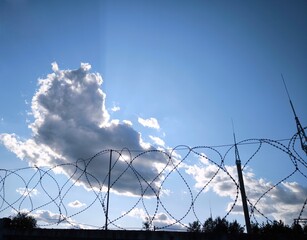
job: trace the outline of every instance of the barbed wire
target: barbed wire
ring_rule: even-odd
[[[134,211],[139,209],[143,213],[142,220],[147,219],[150,226],[155,226],[155,229],[170,229],[187,228],[187,220],[192,218],[198,221],[203,217],[198,212],[196,205],[200,203],[206,195],[213,191],[216,184],[228,183],[227,189],[228,193],[220,193],[220,197],[230,199],[229,205],[223,218],[227,218],[232,213],[236,213],[235,208],[241,207],[240,189],[236,174],[232,171],[231,166],[226,160],[234,160],[234,153],[235,143],[215,146],[199,146],[191,147],[184,145],[180,145],[172,149],[152,149],[145,151],[131,150],[124,148],[120,150],[112,149],[104,149],[88,159],[80,159],[73,163],[58,164],[50,167],[29,166],[17,169],[0,169],[0,214],[3,215],[8,213],[26,211],[34,216],[38,216],[39,211],[50,211],[50,216],[38,217],[40,227],[47,227],[64,224],[74,227],[105,229],[110,227],[118,229],[130,229],[130,226],[125,227],[122,223],[129,220]],[[288,174],[279,178],[275,183],[267,183],[260,193],[256,196],[251,191],[247,191],[247,199],[249,206],[250,217],[257,223],[261,220],[272,221],[272,214],[266,210],[263,206],[272,193],[282,187],[285,182],[298,175],[306,182],[307,176],[307,169],[306,155],[298,147],[298,134],[294,134],[292,138],[279,140],[263,139],[248,139],[238,142],[239,151],[243,151],[246,158],[242,167],[245,177],[249,178],[249,171],[259,155],[269,153],[264,151],[265,147],[276,150],[279,155],[290,159],[290,163],[295,169],[289,169]],[[180,184],[180,190],[185,189],[188,197],[186,209],[179,209],[182,214],[178,216],[177,211],[167,205],[167,190],[172,191],[165,186],[169,184],[173,186]],[[129,196],[133,201],[132,206],[122,210],[117,216],[110,218],[107,207],[108,197],[108,188],[114,194],[125,197]],[[80,187],[85,189],[89,193],[87,197],[87,204],[73,213],[66,204],[70,194],[74,191],[78,191]],[[97,212],[102,210],[107,225],[80,222],[73,219],[93,209]],[[145,157],[159,158],[160,168],[156,167],[157,174],[151,178],[143,174],[139,165]],[[108,157],[112,155],[110,170],[103,176],[94,171],[94,162],[103,157],[105,161]],[[302,206],[293,213],[298,220],[306,217],[307,191],[302,191],[304,201],[298,204]],[[199,182],[189,171],[193,166],[205,170],[210,167],[210,172],[205,176],[198,176],[203,179]],[[133,185],[136,190],[132,193],[121,191],[117,186],[128,184],[122,180],[129,176],[133,181]],[[16,184],[20,186],[18,191],[22,193],[16,197],[16,190],[11,187]],[[161,212],[167,216],[167,221],[163,218],[159,224]],[[118,165],[123,163],[125,167],[118,172]],[[36,195],[38,188],[40,192],[39,201]],[[257,147],[247,150],[243,148],[249,146]],[[179,178],[172,184],[172,178]],[[67,177],[60,180],[59,175]],[[278,174],[278,168],[273,174]],[[147,202],[152,202],[149,207]],[[115,177],[113,172],[118,173]]]

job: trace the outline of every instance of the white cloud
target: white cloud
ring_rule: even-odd
[[[16,192],[17,192],[23,196],[28,196],[32,197],[36,195],[38,195],[38,193],[39,193],[37,189],[33,188],[18,188],[17,190],[16,188]]]
[[[126,215],[128,216],[142,219],[142,221],[144,221],[149,217],[146,213],[144,209],[140,208],[134,208]],[[124,214],[125,214],[125,212],[121,213]]]
[[[67,218],[56,213],[52,213],[51,211],[47,210],[37,210],[36,213],[32,213],[32,216],[38,221],[40,221],[44,223],[55,224],[65,221],[66,221]]]
[[[118,106],[113,106],[111,109],[112,112],[115,112],[120,111],[120,107]]]
[[[86,206],[86,204],[84,203],[79,202],[81,201],[76,200],[75,201],[68,203],[68,206],[72,208],[80,208]]]
[[[58,64],[55,62],[54,62],[50,65],[52,65],[52,69],[55,73],[56,72],[59,70]]]
[[[115,149],[120,150],[124,148],[141,151],[154,150],[151,145],[143,141],[141,134],[132,128],[132,122],[128,120],[121,122],[116,119],[112,119],[105,107],[106,95],[101,89],[103,81],[99,73],[90,73],[90,64],[82,64],[78,70],[60,70],[55,62],[52,66],[54,73],[50,74],[44,79],[39,80],[39,87],[32,100],[31,104],[34,121],[29,126],[32,131],[32,137],[24,140],[15,134],[0,133],[0,142],[19,158],[27,161],[32,166],[36,165],[41,167],[59,165],[55,170],[73,177],[72,181],[77,180],[79,185],[105,190],[109,164],[109,152],[103,152],[91,158],[100,151],[106,149]],[[113,155],[114,165],[111,176],[112,191],[119,194],[134,195],[153,195],[150,189],[159,190],[166,196],[170,195],[170,190],[158,187],[165,176],[159,174],[164,168],[168,161],[165,154],[153,151],[141,155],[133,160],[133,169],[129,168],[129,154],[118,153],[114,150]],[[274,185],[263,179],[257,179],[251,169],[245,168],[244,176],[246,192],[249,199],[258,208],[262,212],[279,220],[292,220],[300,210],[307,194],[307,188],[302,186],[295,182],[283,182],[259,200],[262,194]],[[189,165],[183,162],[176,169],[184,169],[188,175],[192,176],[195,182],[195,188],[199,190],[206,186],[205,191],[211,190],[219,196],[234,199],[237,192],[236,184],[237,174],[235,166],[224,166],[228,174],[210,161],[203,153],[198,165]],[[177,225],[165,213],[158,213],[153,220],[156,226],[172,224]],[[51,212],[42,210],[37,212],[41,220],[59,221],[64,218]],[[154,118],[145,119],[138,118],[139,123],[144,126],[156,129],[160,128],[158,121]],[[164,172],[170,171],[172,167],[176,165],[181,157],[175,150],[168,149],[173,161]],[[23,195],[29,194],[33,196],[39,192],[33,189],[18,188],[17,192]],[[141,210],[135,209],[129,213],[143,219],[147,215]],[[164,141],[157,137],[149,136],[158,146],[165,146]],[[86,205],[78,201],[69,203],[70,207],[81,207]],[[239,201],[231,213],[242,213]],[[86,165],[79,164],[76,169],[75,162],[79,159],[86,159]],[[83,171],[86,166],[86,176]],[[67,165],[61,167],[61,163]],[[140,191],[146,189],[145,193]]]
[[[141,219],[144,222],[149,220],[152,224],[152,227],[155,227],[159,229],[163,229],[163,228],[175,230],[184,230],[185,228],[186,227],[181,224],[177,223],[176,220],[172,219],[166,214],[162,212],[158,213],[154,216],[150,216],[146,213],[144,209],[139,208],[135,208],[131,210],[127,215],[128,216]]]
[[[152,139],[155,144],[161,146],[163,146],[164,148],[165,144],[165,143],[161,138],[153,136],[149,135],[151,136],[149,136],[151,140]]]
[[[33,217],[37,221],[37,225],[39,226],[43,226],[44,227],[57,225],[57,229],[58,227],[67,228],[72,228],[70,227],[84,229],[89,228],[88,226],[81,224],[78,223],[74,220],[73,219],[62,214],[54,213],[48,210],[44,210],[40,209],[33,212],[29,211],[29,210],[25,208],[17,211],[13,209],[12,211],[13,215],[17,215],[18,212],[28,214]]]
[[[120,124],[120,120],[118,119],[112,119],[110,123],[111,126],[112,124],[115,125],[119,125]]]
[[[123,123],[127,125],[132,126],[133,125],[131,121],[129,120],[123,120]]]
[[[30,165],[45,166],[51,166],[52,164],[53,159],[56,159],[61,157],[55,152],[51,150],[48,146],[44,145],[40,145],[36,143],[33,139],[29,139],[25,141],[20,140],[20,138],[14,134],[0,134],[0,140],[6,148],[15,153],[18,158],[23,159],[29,159],[30,161]]]
[[[35,213],[31,213],[32,216],[37,220],[38,224],[50,226],[56,225],[60,224],[61,227],[66,228],[71,228],[71,227],[79,229],[88,229],[93,228],[79,223],[78,223],[73,219],[69,217],[67,217],[62,214],[60,214],[54,213],[48,210],[37,210]]]
[[[79,159],[88,159],[102,150],[109,149],[120,150],[124,148],[141,151],[155,149],[143,141],[140,133],[133,129],[129,121],[122,123],[115,119],[111,119],[105,105],[106,95],[101,89],[103,80],[99,73],[90,73],[90,64],[82,63],[80,68],[76,70],[60,70],[56,63],[52,63],[52,68],[54,72],[39,80],[38,89],[32,99],[31,107],[34,120],[29,126],[32,131],[32,137],[24,140],[14,134],[0,133],[0,142],[20,159],[27,160],[30,165],[45,166],[51,166],[65,164],[59,172],[75,176],[82,176],[78,181],[85,186],[99,189],[107,184],[104,180],[108,173],[109,154],[101,154],[92,159],[86,167],[86,171],[94,177],[89,180],[80,169],[75,173],[76,168],[72,165]],[[142,194],[140,184],[146,191],[146,195],[154,194],[148,190],[149,182],[153,190],[158,190],[157,186],[162,177],[156,167],[156,163],[167,163],[166,155],[157,152],[149,154],[144,154],[133,161],[133,169],[127,169],[129,161],[117,161],[112,170],[111,182],[117,182],[112,185],[112,190],[120,194],[130,194],[138,195]],[[148,125],[156,128],[159,126],[156,119],[144,120]],[[121,157],[114,152],[114,160]],[[137,174],[143,176],[141,179]]]
[[[148,119],[144,119],[139,117],[138,120],[138,121],[142,126],[156,129],[160,129],[159,123],[158,123],[157,119],[153,118],[152,117]]]
[[[244,183],[247,197],[252,204],[266,216],[273,218],[277,220],[282,220],[288,224],[292,223],[293,219],[297,217],[304,202],[307,194],[307,187],[304,187],[295,182],[283,182],[276,187],[270,182],[268,182],[263,179],[257,179],[250,168],[245,168],[244,177]],[[237,171],[236,166],[225,166],[225,170],[229,173],[229,175],[215,164],[209,162],[205,157],[202,161],[203,165],[192,165],[190,166],[186,165],[186,173],[192,176],[196,182],[194,187],[197,189],[201,189],[205,186],[204,192],[211,190],[221,197],[227,197],[235,201],[237,190]],[[241,195],[239,193],[239,200],[236,206],[231,212],[235,214],[243,214],[241,199]],[[273,189],[262,197],[260,196],[271,188]],[[233,202],[228,204],[227,211],[231,208]],[[259,215],[255,209],[254,213]]]
[[[175,231],[181,231],[186,229],[186,227],[185,226],[181,224],[176,222],[176,220],[172,219],[167,215],[164,213],[158,213],[153,220],[153,226],[159,229],[167,229]]]

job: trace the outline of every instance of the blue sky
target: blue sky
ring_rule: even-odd
[[[173,148],[178,145],[199,146],[213,146],[233,143],[232,124],[233,120],[238,141],[253,138],[290,139],[296,131],[295,122],[281,78],[283,73],[296,111],[303,126],[307,123],[306,101],[307,77],[307,5],[305,1],[213,1],[75,1],[2,0],[0,4],[0,65],[1,79],[0,110],[0,130],[1,138],[0,155],[2,168],[13,169],[44,161],[31,158],[31,149],[28,140],[33,140],[37,149],[43,153],[42,144],[72,161],[109,146],[118,148],[130,146],[142,147],[136,139],[136,134],[141,134],[142,141],[156,147]],[[56,106],[53,110],[69,114],[67,110],[72,110],[70,118],[76,121],[75,129],[79,129],[100,119],[114,125],[96,138],[103,143],[92,148],[92,152],[72,151],[84,143],[78,141],[78,137],[72,138],[62,115],[63,125],[38,125],[36,116],[30,114],[34,103]],[[82,71],[95,79],[95,86],[103,91],[101,96],[88,85],[87,92],[67,99],[76,101],[71,105],[59,105],[55,100],[64,97],[61,86],[53,86],[45,99],[49,105],[40,98],[43,94],[37,84],[38,79],[53,79],[46,75],[59,71],[80,68],[79,72],[70,73],[78,80]],[[250,181],[251,187],[254,180],[263,178],[267,182],[275,183],[290,174],[291,162],[277,150],[268,146],[260,152],[258,160],[251,161],[248,173],[254,172],[255,176]],[[196,158],[191,156],[182,170],[194,190],[206,180],[201,178],[205,170],[214,166],[200,165]],[[230,196],[221,197],[221,191],[208,190],[210,200],[203,196],[207,211],[199,216],[201,220],[208,217],[209,202],[221,203],[212,207],[216,215],[224,215]],[[295,186],[300,189],[300,196],[306,197],[306,178],[296,173],[281,189],[291,189],[284,186]],[[180,215],[182,203],[190,204],[187,196],[181,202],[171,205],[171,199],[179,196],[170,194],[170,207]],[[76,192],[69,201],[88,202],[81,193]],[[63,127],[64,144],[59,142],[60,138],[54,138],[59,126]],[[47,108],[48,114],[42,114],[41,109],[37,108],[45,124],[51,115],[51,109]],[[169,184],[168,188],[185,192],[180,184]],[[249,158],[251,149],[242,147],[242,157]],[[63,162],[53,154],[47,164]],[[77,222],[88,222],[87,216],[78,216]],[[117,189],[133,192],[133,185]],[[230,153],[227,165],[231,168],[234,163]],[[134,217],[144,216],[140,206]],[[121,137],[111,140],[111,130]],[[102,100],[105,108],[102,112],[92,111],[99,109]],[[150,177],[157,169],[151,173],[139,166],[141,170]],[[91,73],[100,73],[104,83],[99,84],[99,76]],[[18,156],[22,145],[27,153]],[[115,193],[112,201],[122,201]],[[182,221],[187,222],[194,220],[192,216]],[[161,220],[166,219],[161,209]],[[84,65],[80,69],[81,63],[88,63],[92,66]],[[217,148],[223,153],[228,149]],[[21,142],[12,145],[14,139]],[[234,213],[231,217],[241,218]],[[9,213],[1,211],[1,216]],[[4,135],[12,138],[5,140]],[[16,182],[12,188],[19,186]],[[126,202],[132,201],[128,196]],[[89,100],[88,96],[96,96]],[[177,152],[183,156],[185,152]],[[51,212],[57,209],[47,209]],[[62,150],[57,152],[62,145]]]

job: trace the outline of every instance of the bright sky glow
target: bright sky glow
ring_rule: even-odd
[[[118,159],[112,170],[111,182],[120,179],[111,186],[110,220],[122,215],[126,216],[113,223],[117,226],[129,228],[141,228],[146,217],[156,214],[153,223],[156,227],[163,227],[184,216],[191,203],[191,195],[198,198],[194,205],[196,216],[202,221],[209,217],[211,208],[213,216],[224,216],[231,209],[229,217],[243,222],[241,200],[232,208],[237,192],[232,177],[237,181],[233,144],[232,120],[238,142],[248,139],[290,139],[296,132],[295,120],[281,78],[283,73],[297,114],[304,128],[307,123],[307,30],[307,1],[97,1],[64,1],[2,0],[0,4],[0,71],[1,75],[0,102],[0,160],[2,169],[25,169],[5,176],[5,171],[0,172],[1,180],[5,180],[6,189],[12,189],[6,196],[9,203],[24,198],[13,209],[0,207],[0,217],[6,217],[20,210],[27,211],[41,205],[57,195],[59,181],[66,198],[58,200],[63,212],[59,212],[56,206],[43,207],[32,212],[42,226],[49,227],[60,219],[63,227],[70,227],[68,222],[83,228],[104,227],[104,214],[101,204],[104,200],[110,153],[101,151],[109,149],[121,150],[125,148],[136,151],[132,157],[144,150],[153,150],[132,160],[134,169],[128,167],[131,159],[128,152],[114,152],[113,160]],[[249,145],[238,145],[243,166],[262,143],[261,149],[244,168],[246,191],[250,201],[255,203],[264,192],[271,188],[270,194],[262,197],[257,206],[270,219],[281,219],[290,224],[298,214],[307,196],[306,173],[306,157],[296,143],[297,154],[305,158],[299,164],[301,173],[295,171],[294,165],[285,152],[267,142],[248,141]],[[196,146],[216,146],[224,159],[224,169],[211,181],[219,169],[215,163],[220,164],[221,156],[211,148],[203,147],[191,152],[183,146],[172,151],[177,145]],[[186,224],[195,220],[192,210],[181,222]],[[162,206],[155,210],[157,200],[154,194],[160,190]],[[34,183],[40,180],[40,174],[44,175],[43,184],[48,190]],[[174,162],[170,164],[168,156],[156,150],[162,150],[171,155]],[[182,229],[182,225],[176,222],[171,228]],[[26,187],[19,174],[30,182]],[[87,166],[85,162],[100,152]],[[139,201],[140,194],[144,195],[143,201]],[[93,175],[81,174],[83,170]],[[307,218],[306,209],[302,216]]]

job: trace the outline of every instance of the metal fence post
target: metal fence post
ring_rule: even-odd
[[[107,198],[106,214],[105,226],[105,230],[108,230],[108,219],[109,205],[109,201],[110,189],[111,173],[112,156],[112,150],[111,148],[110,153],[109,166],[108,179],[108,183]]]

